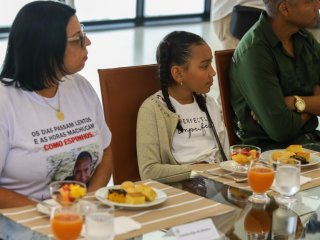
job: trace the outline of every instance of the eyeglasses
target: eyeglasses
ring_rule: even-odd
[[[84,48],[85,44],[86,34],[85,28],[83,24],[80,25],[81,32],[79,36],[76,36],[67,38],[68,43],[69,42],[73,42],[78,41],[80,42],[80,47],[83,48]]]

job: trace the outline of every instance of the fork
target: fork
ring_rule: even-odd
[[[247,177],[241,178],[239,178],[229,175],[233,173],[217,174],[209,172],[211,171],[206,170],[205,169],[204,173],[212,176],[225,178],[230,179],[236,182],[237,183],[242,183],[247,181],[248,179]]]

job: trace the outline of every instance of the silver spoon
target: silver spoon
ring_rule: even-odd
[[[242,183],[247,181],[248,179],[247,177],[239,178],[229,175],[233,173],[219,174],[212,173],[207,170],[205,171],[204,172],[204,173],[212,176],[225,178],[233,180],[237,183]]]

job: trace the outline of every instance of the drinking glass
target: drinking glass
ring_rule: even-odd
[[[274,172],[272,164],[270,161],[265,161],[259,160],[257,161],[252,161],[249,168],[248,173],[248,181],[249,185],[253,191],[253,194],[249,197],[248,201],[255,203],[266,203],[270,201],[270,199],[267,195],[266,192],[271,186],[273,182],[274,178]]]
[[[77,240],[80,235],[83,223],[83,218],[79,209],[77,205],[73,205],[75,206],[58,206],[53,208],[51,214],[50,220],[51,228],[52,232],[56,239],[61,240]]]
[[[297,229],[298,215],[290,209],[282,205],[279,205],[279,208],[274,211],[273,210],[272,219],[272,239],[283,239],[292,240],[296,239],[296,238],[295,234]]]
[[[248,213],[246,215],[244,221],[244,228],[247,234],[249,240],[250,239],[267,239],[268,237],[271,226],[271,218],[264,204],[252,204],[250,209]]]
[[[49,187],[51,196],[55,200],[61,205],[66,206],[71,205],[78,202],[86,193],[86,186],[83,182],[74,181],[70,180],[72,181],[58,181],[51,183]]]
[[[86,239],[91,240],[100,240],[102,239],[107,240],[111,240],[113,239],[115,234],[114,231],[114,209],[113,205],[109,204],[96,204],[94,208],[89,212],[87,213],[85,217],[85,221]]]
[[[258,147],[250,145],[234,145],[230,147],[230,155],[232,160],[237,163],[236,167],[238,171],[247,172],[251,161],[257,161],[260,157],[261,153],[261,149]]]
[[[285,206],[290,207],[292,203],[296,200],[293,196],[299,191],[300,187],[300,172],[301,162],[297,160],[290,158],[286,159],[282,159],[277,161],[276,173],[275,182],[275,187],[276,191],[281,195],[275,197],[276,201],[280,204],[287,205]]]

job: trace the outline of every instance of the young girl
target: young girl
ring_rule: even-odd
[[[215,163],[226,159],[225,155],[228,151],[229,145],[220,107],[212,97],[206,95],[213,83],[213,77],[216,73],[212,67],[212,53],[207,43],[199,35],[183,31],[174,31],[167,35],[160,43],[157,50],[157,62],[159,67],[161,90],[145,100],[139,110],[137,124],[137,151],[140,175],[142,179],[152,179],[172,177],[169,181],[177,181],[188,177],[191,170],[191,164],[202,163]]]

